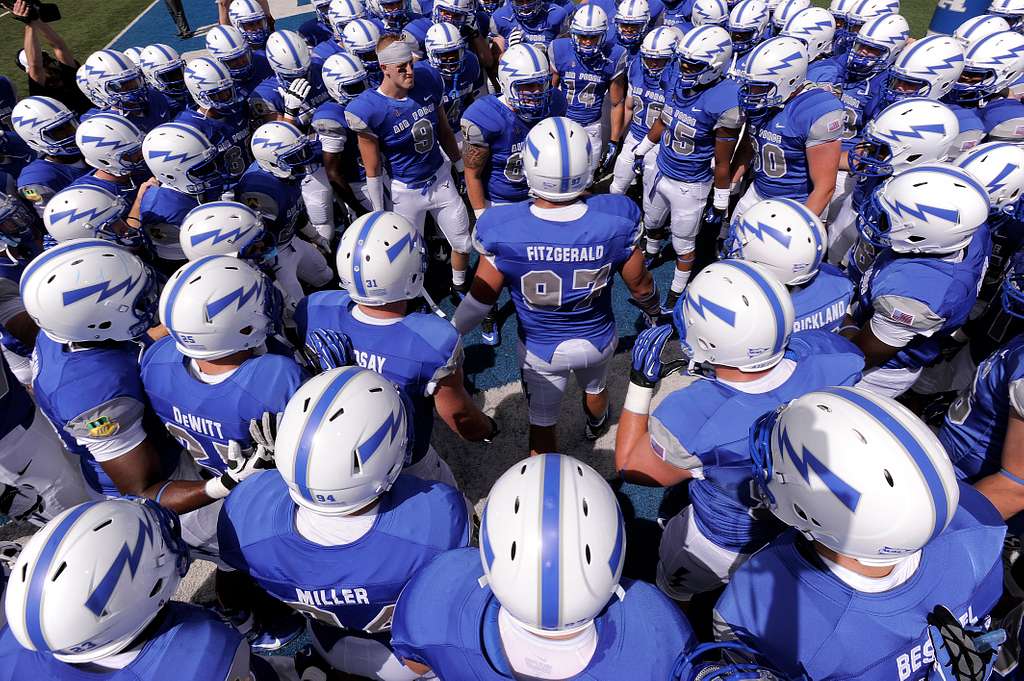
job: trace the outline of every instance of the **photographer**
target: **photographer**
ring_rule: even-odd
[[[71,50],[60,35],[48,21],[56,21],[61,17],[56,5],[41,3],[37,0],[16,0],[12,6],[5,2],[5,6],[10,7],[13,18],[25,24],[24,39],[24,49],[18,53],[17,64],[28,75],[29,95],[38,95],[50,97],[63,103],[70,109],[80,115],[93,106],[77,86],[75,76],[79,64]],[[42,50],[40,43],[40,36],[53,48],[53,56]]]

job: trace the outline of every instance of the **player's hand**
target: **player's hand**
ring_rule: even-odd
[[[608,140],[605,150],[600,163],[599,174],[602,175],[612,172],[617,154],[618,154],[619,146],[618,142]]]
[[[283,93],[285,112],[290,117],[295,118],[301,108],[308,98],[311,88],[309,82],[303,78],[299,78],[292,82],[288,88]]]
[[[452,177],[453,185],[460,196],[464,196],[466,193],[466,183],[463,175],[457,171],[453,164],[451,173]]]
[[[252,449],[242,449],[241,444],[233,440],[229,441],[225,458],[227,469],[220,477],[209,480],[205,486],[205,493],[213,499],[223,499],[242,481],[261,470],[274,468],[273,445],[282,414],[266,412],[261,419],[253,419],[250,423],[250,433],[255,445]]]
[[[634,155],[632,166],[632,170],[635,176],[639,176],[643,173],[644,167],[645,156],[641,155]]]
[[[929,638],[935,651],[934,670],[943,681],[986,681],[990,676],[1001,645],[1006,641],[1006,631],[999,629],[989,631],[977,626],[963,626],[955,616],[944,606],[938,605],[927,617]]]
[[[313,371],[318,374],[331,369],[354,364],[354,354],[351,341],[348,335],[332,329],[318,328],[309,333],[308,338],[303,350],[303,354],[308,364]]]
[[[630,377],[630,382],[646,388],[653,388],[659,383],[661,379],[683,369],[687,366],[686,360],[676,360],[663,365],[660,355],[673,332],[672,326],[665,325],[650,328],[643,331],[638,335],[632,353]]]
[[[716,233],[720,231],[726,215],[725,211],[717,209],[712,206],[708,206],[705,210],[703,217],[703,223],[710,229],[714,229]]]
[[[517,28],[511,30],[507,39],[507,47],[511,47],[518,44],[526,42],[525,36],[522,30]]]

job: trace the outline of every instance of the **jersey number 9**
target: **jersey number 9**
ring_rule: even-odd
[[[521,276],[520,285],[524,298],[531,308],[560,308],[563,302],[563,278],[551,270],[533,270]],[[590,307],[609,281],[611,265],[606,264],[598,269],[575,269],[572,274],[573,281],[571,291],[588,291],[581,297],[572,301],[571,310],[580,310]]]

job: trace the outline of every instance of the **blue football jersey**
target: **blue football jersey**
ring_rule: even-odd
[[[991,248],[989,229],[983,225],[976,233],[960,257],[946,258],[898,254],[889,249],[882,250],[861,278],[853,311],[857,324],[864,325],[874,313],[896,324],[909,327],[919,334],[882,366],[886,368],[906,368],[912,370],[932,365],[939,357],[941,339],[950,335],[965,323],[976,299]]]
[[[605,44],[602,50],[593,59],[582,59],[577,52],[572,37],[556,38],[548,48],[549,62],[559,76],[559,84],[567,103],[567,117],[584,126],[600,121],[604,104],[611,82],[624,73],[626,66],[626,50],[620,46]]]
[[[250,420],[261,418],[264,412],[283,412],[290,397],[305,380],[302,370],[292,357],[269,352],[246,360],[224,382],[207,384],[194,377],[189,370],[189,360],[178,351],[171,335],[159,340],[147,349],[141,361],[141,378],[152,408],[167,430],[193,456],[197,463],[219,476],[226,470],[226,454],[229,441],[239,442],[243,450],[254,446],[249,433]]]
[[[247,101],[259,85],[268,77],[274,75],[266,55],[265,49],[255,49],[250,46],[251,60],[252,67],[251,72],[246,78],[234,80],[237,92],[242,99]]]
[[[694,0],[677,0],[671,4],[667,2],[662,3],[665,9],[661,15],[661,26],[674,27],[680,30],[684,34],[690,31],[693,27],[691,17]]]
[[[475,95],[484,85],[484,75],[476,54],[471,51],[465,51],[463,57],[459,71],[452,77],[446,76],[428,63],[427,65],[441,81],[443,85],[443,91],[442,102],[449,126],[454,131],[459,130],[462,114],[472,103]]]
[[[862,681],[920,681],[931,678],[934,652],[928,638],[926,617],[936,605],[943,604],[965,623],[975,623],[986,616],[1001,596],[1003,573],[1001,555],[1005,527],[997,511],[979,492],[961,483],[959,505],[947,529],[922,549],[918,569],[908,581],[888,591],[874,594],[856,591],[830,572],[811,547],[795,530],[788,530],[736,571],[716,607],[716,624],[721,627],[719,636],[736,637],[762,654],[786,675],[819,681],[855,679]]]
[[[283,93],[285,89],[276,75],[272,74],[268,76],[254,88],[248,98],[248,104],[250,115],[257,124],[261,123],[264,116],[271,114],[284,114],[285,110]],[[311,87],[309,95],[299,108],[296,124],[301,128],[308,126],[314,112],[318,106],[329,100],[330,96],[322,79],[322,68],[311,67],[305,78]]]
[[[630,61],[627,74],[628,84],[628,94],[631,98],[632,104],[632,116],[629,122],[629,133],[634,137],[639,140],[646,136],[650,129],[661,116],[666,100],[665,93],[667,85],[664,77],[656,79],[649,78],[643,68],[641,59],[635,58]]]
[[[21,647],[7,626],[0,630],[0,681],[153,681],[249,681],[233,675],[232,664],[243,637],[237,630],[209,610],[187,603],[171,602],[165,605],[147,630],[147,639],[134,659],[123,668],[99,671],[97,667],[85,669],[58,661],[52,655],[30,651]]]
[[[531,201],[495,207],[484,213],[476,227],[477,248],[503,275],[517,312],[519,337],[529,351],[549,362],[558,345],[569,339],[587,339],[600,351],[617,337],[611,299],[613,277],[635,250],[641,224],[640,210],[632,199],[618,195],[596,195],[584,199],[587,210],[581,218],[566,222],[555,222],[536,217],[531,210]]]
[[[27,164],[36,158],[36,154],[21,138],[18,134],[12,131],[1,131],[0,136],[0,170],[11,176],[16,178]]]
[[[844,112],[844,124],[842,136],[843,151],[847,150],[855,145],[859,139],[864,124],[878,113],[874,108],[889,75],[885,71],[865,79],[855,78],[847,70],[847,54],[817,60],[808,66],[807,81],[835,94],[840,99]]]
[[[968,391],[962,393],[950,407],[939,433],[939,437],[960,474],[973,484],[979,479],[998,472],[1002,467],[1002,453],[1008,418],[1011,413],[1024,418],[1024,336],[1017,336],[985,360],[978,366],[973,384]]]
[[[445,161],[437,140],[436,132],[444,87],[438,75],[425,64],[417,63],[414,68],[414,85],[405,99],[397,100],[386,96],[375,89],[362,92],[346,106],[346,120],[353,131],[370,133],[377,138],[384,163],[390,177],[410,185],[429,185]]]
[[[193,195],[185,194],[166,186],[150,187],[142,196],[140,207],[140,218],[142,226],[152,242],[155,253],[160,258],[167,261],[182,261],[186,259],[179,240],[180,226],[189,212],[200,204],[199,198]]]
[[[666,127],[661,139],[657,160],[658,169],[665,177],[684,182],[706,182],[712,179],[712,161],[714,154],[716,130],[720,128],[739,129],[744,121],[738,102],[738,82],[732,79],[724,79],[709,87],[696,90],[689,97],[678,96],[670,75],[668,92],[661,118]]]
[[[261,168],[254,161],[241,177],[235,189],[237,199],[262,215],[266,227],[275,237],[278,247],[288,245],[294,236],[299,221],[305,210],[300,182],[284,180]]]
[[[464,681],[496,681],[517,678],[532,678],[514,672],[508,662],[499,634],[498,617],[500,605],[489,587],[478,582],[484,573],[478,549],[467,548],[447,552],[417,573],[402,594],[394,613],[392,644],[397,657],[428,665],[440,678]],[[620,681],[638,678],[638,670],[643,670],[642,678],[654,680],[672,679],[677,657],[688,652],[698,643],[689,624],[676,606],[651,584],[624,578],[620,585],[624,592],[622,599],[615,595],[594,621],[597,634],[596,649],[586,669],[565,681]]]
[[[159,125],[173,120],[175,113],[175,106],[169,97],[147,85],[147,101],[143,109],[130,111],[118,111],[113,109],[96,107],[91,108],[81,115],[82,122],[97,113],[114,113],[125,117],[135,124],[144,135]]]
[[[136,198],[139,186],[136,182],[125,184],[99,178],[95,174],[96,170],[80,176],[71,183],[68,187],[82,186],[84,185],[97,187],[105,190],[124,199],[126,204],[124,215],[127,215]]]
[[[349,129],[345,116],[345,105],[329,100],[316,109],[311,124],[317,135],[324,152],[341,155],[341,167],[346,181],[352,183],[365,181],[365,169],[358,147],[357,135]]]
[[[223,118],[204,115],[190,106],[177,115],[176,122],[190,125],[201,131],[218,150],[222,170],[233,178],[239,177],[247,167],[249,155],[248,148],[249,128],[247,112],[241,111],[233,116]]]
[[[534,17],[522,22],[515,15],[509,1],[493,13],[491,20],[490,32],[508,41],[511,34],[516,30],[521,36],[521,41],[536,46],[544,51],[550,43],[562,33],[563,26],[568,18],[568,14],[564,6],[551,3]],[[608,14],[610,20],[614,14]]]
[[[977,109],[970,109],[954,104],[946,104],[956,115],[958,120],[960,131],[948,151],[949,156],[954,157],[982,142],[987,135],[987,127]]]
[[[804,284],[790,288],[791,296],[795,311],[794,332],[813,329],[821,329],[832,332],[837,332],[848,310],[853,294],[853,284],[843,272],[833,265],[823,262],[814,278]]]
[[[37,158],[23,167],[17,178],[17,188],[21,196],[34,207],[38,215],[42,216],[46,203],[56,194],[68,186],[77,178],[92,170],[81,161],[70,164],[60,163],[44,158]]]
[[[120,496],[120,492],[81,440],[102,441],[141,421],[148,440],[154,445],[160,457],[163,478],[168,477],[179,464],[181,448],[167,436],[148,401],[139,372],[138,358],[142,347],[135,342],[109,342],[85,349],[73,349],[40,333],[37,338],[34,357],[35,371],[33,391],[36,402],[63,441],[67,450],[78,457],[86,481],[92,489],[108,496]]]
[[[790,198],[802,203],[806,200],[812,188],[807,155],[807,147],[839,140],[843,136],[846,117],[843,106],[831,92],[815,88],[808,88],[795,95],[780,109],[749,121],[750,136],[754,147],[752,165],[754,173],[753,185],[761,198]]]
[[[217,525],[221,559],[237,569],[248,573],[266,592],[312,618],[314,634],[332,636],[332,629],[341,628],[373,634],[385,633],[390,628],[394,606],[403,588],[416,572],[445,551],[469,545],[470,525],[467,506],[460,492],[442,483],[400,475],[388,492],[381,496],[372,528],[354,543],[338,546],[325,546],[311,542],[298,533],[295,526],[296,506],[279,471],[268,471],[248,478],[237,486],[225,502]]]
[[[651,415],[649,426],[652,450],[667,462],[695,474],[689,489],[696,523],[705,537],[722,547],[735,552],[748,553],[760,547],[779,531],[780,525],[768,511],[753,511],[758,505],[750,495],[752,465],[748,447],[749,428],[758,417],[786,402],[808,392],[829,386],[852,385],[859,381],[865,358],[852,343],[843,337],[821,330],[809,330],[792,335],[784,357],[796,363],[793,373],[777,388],[761,393],[746,393],[717,380],[699,379],[667,396]]]
[[[22,386],[9,367],[5,357],[0,352],[0,441],[18,427],[27,429],[33,422],[35,415],[35,405],[27,390]]]
[[[977,111],[985,127],[986,135],[986,141],[1004,141],[1016,143],[1024,142],[1024,103],[1016,99],[1002,98],[991,102]]]
[[[298,27],[298,32],[311,48],[325,40],[331,39],[333,35],[331,27],[322,23],[317,16],[304,22]]]
[[[322,291],[314,293],[300,301],[294,315],[297,331],[301,338],[306,338],[309,332],[321,328],[333,329],[348,335],[352,341],[356,363],[361,367],[375,371],[396,385],[409,400],[413,408],[414,438],[411,463],[419,461],[428,451],[434,420],[433,394],[437,382],[454,372],[461,365],[462,349],[459,334],[449,321],[433,314],[414,312],[391,323],[373,323],[369,317],[356,315],[356,305],[346,291]]]
[[[461,124],[464,141],[474,145],[488,147],[490,154],[482,175],[488,200],[508,203],[526,200],[530,194],[523,171],[522,152],[526,137],[533,124],[524,120],[513,111],[502,98],[492,95],[486,95],[476,99],[463,113]],[[560,91],[554,91],[551,96],[550,116],[564,116],[566,111],[566,102]]]
[[[334,40],[333,36],[330,36],[319,43],[312,49],[311,57],[312,61],[322,69],[322,65],[328,57],[346,51],[338,42]]]

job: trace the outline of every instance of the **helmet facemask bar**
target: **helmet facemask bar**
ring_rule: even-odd
[[[175,97],[184,96],[187,92],[184,80],[184,64],[180,61],[168,64],[154,70],[154,76],[161,84],[161,90]]]
[[[1004,279],[1001,295],[1001,302],[1003,310],[1008,314],[1014,317],[1024,319],[1024,252],[1019,252],[1012,257]]]
[[[62,112],[50,123],[40,129],[39,134],[43,141],[61,152],[52,154],[53,155],[79,156],[80,152],[75,139],[78,124],[78,120],[72,112]]]
[[[133,314],[138,321],[130,327],[129,332],[133,337],[138,337],[144,334],[153,324],[156,318],[158,310],[160,291],[157,285],[157,278],[153,269],[147,265],[144,265],[143,283],[133,303]]]
[[[645,29],[649,21],[636,18],[615,17],[615,21],[616,29],[620,44],[627,47],[634,47],[640,44],[643,40]]]
[[[509,101],[517,112],[525,118],[543,118],[547,113],[550,94],[550,77],[546,75],[523,79],[513,82],[508,95]],[[530,90],[524,91],[522,86],[529,86]],[[534,89],[535,84],[540,89]]]
[[[857,218],[857,225],[858,231],[863,239],[876,248],[882,249],[887,248],[892,244],[888,234],[892,230],[889,216],[881,200],[881,192],[884,186],[874,190]]]
[[[890,145],[885,141],[877,139],[869,134],[865,134],[862,141],[848,151],[848,164],[850,173],[859,177],[884,178],[890,177],[894,171],[892,163],[893,155]]]
[[[847,57],[846,65],[848,73],[858,80],[862,80],[881,72],[889,63],[890,47],[875,44],[860,36],[852,41],[852,45]]]
[[[450,47],[446,49],[428,50],[429,63],[433,66],[441,73],[450,77],[457,75],[461,68],[464,55],[464,49],[461,44],[456,47]]]
[[[970,105],[977,104],[987,97],[993,95],[998,81],[998,76],[993,68],[982,68],[975,66],[965,65],[959,79],[953,83],[950,95],[957,103]]]

